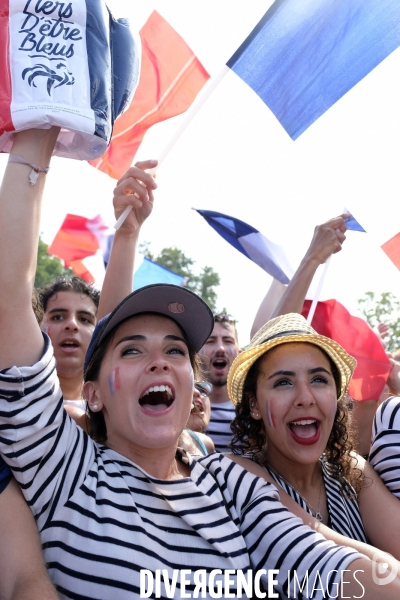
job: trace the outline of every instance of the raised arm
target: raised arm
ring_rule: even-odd
[[[310,246],[301,262],[299,267],[287,287],[285,292],[282,297],[271,318],[292,312],[301,313],[304,301],[308,290],[317,269],[321,264],[325,263],[329,256],[340,251],[345,238],[346,225],[343,216],[339,216],[323,224],[316,227],[314,233]]]
[[[255,334],[271,317],[283,295],[286,289],[286,286],[274,278],[266,295],[263,299],[257,312],[250,333],[250,340]]]
[[[47,339],[46,345],[32,309],[31,300],[35,271],[39,234],[41,202],[46,176],[41,172],[35,185],[30,184],[29,177],[32,167],[22,164],[8,163],[0,194],[0,440],[2,455],[12,470],[37,521],[39,529],[44,526],[49,515],[63,505],[83,479],[93,462],[94,448],[62,409],[62,398],[56,374],[52,348]],[[28,162],[43,168],[48,167],[58,132],[57,127],[47,130],[29,130],[16,134],[12,152]],[[71,458],[76,453],[79,457],[79,472]]]
[[[40,357],[43,349],[43,339],[32,309],[31,300],[36,267],[42,197],[46,175],[39,172],[37,184],[31,185],[28,177],[33,168],[27,165],[9,162],[6,168],[0,192],[0,370],[14,365],[18,366],[34,364]],[[21,155],[26,161],[44,168],[49,166],[50,160],[59,129],[54,127],[48,130],[28,130],[16,134],[11,154]]]
[[[141,226],[152,211],[154,198],[153,191],[157,186],[153,176],[145,172],[146,169],[154,168],[157,164],[157,160],[138,162],[135,166],[130,168],[118,182],[114,192],[113,204],[116,218],[118,218],[125,208],[130,205],[133,207],[120,229],[116,231],[108,265],[101,293],[98,311],[98,318],[100,319],[112,311],[132,290],[133,276],[136,250]]]
[[[48,576],[42,555],[42,551],[36,526],[31,513],[24,500],[21,491],[13,479],[0,495],[0,600],[57,600],[58,596]]]

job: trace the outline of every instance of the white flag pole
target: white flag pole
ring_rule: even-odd
[[[328,269],[331,261],[332,255],[330,255],[326,261],[324,269],[319,282],[318,287],[314,296],[309,312],[307,319],[307,323],[311,325],[312,321],[316,308],[322,289],[326,275]]]
[[[327,272],[331,261],[332,255],[330,255],[327,260],[316,291],[314,298],[311,305],[309,313],[307,319],[307,323],[311,325],[318,301],[321,294],[322,289]],[[351,215],[345,207],[342,212],[342,216]]]
[[[187,112],[186,117],[170,140],[159,155],[157,167],[148,171],[150,174],[154,174],[157,170],[172,148],[181,136],[187,127],[198,112],[226,74],[230,69],[225,65],[218,75],[209,80],[199,98],[195,101]],[[114,226],[117,231],[120,228],[133,207],[127,206],[119,217]]]

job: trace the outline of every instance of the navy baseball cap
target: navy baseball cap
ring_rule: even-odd
[[[200,350],[212,332],[214,325],[213,313],[207,304],[198,296],[189,290],[180,286],[165,284],[155,284],[143,287],[129,295],[108,315],[102,318],[96,325],[84,360],[84,370],[86,370],[94,352],[99,346],[106,335],[117,325],[128,318],[145,313],[156,314],[170,318],[178,324],[185,334],[190,345],[196,353]]]

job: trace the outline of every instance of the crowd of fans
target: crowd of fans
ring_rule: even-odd
[[[210,574],[219,568],[225,586],[224,572],[249,574],[250,597],[272,589],[268,572],[274,570],[274,591],[284,598],[354,597],[392,599],[400,595],[400,577],[396,575],[400,553],[396,524],[400,515],[400,409],[398,379],[399,365],[392,356],[392,370],[382,397],[365,403],[350,401],[347,390],[356,362],[338,343],[315,332],[300,314],[308,287],[318,266],[341,249],[347,229],[342,215],[317,227],[309,248],[288,287],[273,282],[255,317],[251,343],[241,351],[234,319],[228,314],[213,315],[203,300],[184,288],[159,284],[131,292],[136,248],[141,225],[151,215],[156,182],[146,170],[155,164],[149,160],[130,168],[114,189],[114,210],[117,218],[129,204],[133,207],[122,227],[117,231],[101,295],[78,278],[61,278],[41,290],[33,291],[41,203],[46,175],[40,172],[36,185],[29,184],[30,164],[49,166],[58,129],[18,132],[12,151],[24,160],[8,163],[1,188],[0,219],[0,472],[0,600],[69,598],[120,599],[142,596],[142,572],[164,574],[152,597],[185,597],[183,571],[191,572],[185,591],[203,593],[202,597],[229,597],[225,588],[216,596]],[[391,567],[390,577],[382,583],[376,576],[376,561]],[[307,579],[316,585],[296,588],[296,582]]]

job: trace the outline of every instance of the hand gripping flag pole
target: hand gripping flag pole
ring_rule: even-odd
[[[196,102],[192,106],[188,111],[186,117],[170,140],[159,155],[157,167],[148,171],[151,174],[155,174],[158,169],[165,158],[184,132],[192,120],[221,81],[226,74],[230,69],[225,65],[219,74],[208,82],[205,87],[203,92]],[[132,209],[132,206],[127,206],[119,217],[114,226],[117,231],[120,228],[126,219]]]

